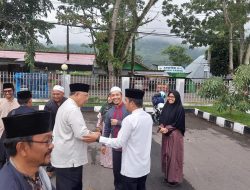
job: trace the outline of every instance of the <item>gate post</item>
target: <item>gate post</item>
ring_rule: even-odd
[[[65,74],[65,72],[62,76],[62,85],[64,88],[64,93],[65,97],[69,97],[70,91],[69,84],[70,86],[71,80],[71,75],[69,74]]]
[[[128,88],[129,88],[130,81],[130,77],[122,77],[122,98],[124,102],[125,100],[125,89]]]
[[[176,89],[179,93],[181,98],[182,104],[184,104],[184,93],[185,83],[185,79],[179,78],[177,78],[176,81]]]

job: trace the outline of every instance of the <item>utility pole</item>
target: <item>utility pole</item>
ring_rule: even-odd
[[[67,35],[66,39],[67,49],[67,61],[69,61],[69,25],[67,25]]]

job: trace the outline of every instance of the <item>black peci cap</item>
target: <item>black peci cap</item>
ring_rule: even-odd
[[[89,91],[89,87],[91,87],[87,84],[81,83],[72,83],[74,84],[70,84],[70,91],[73,92],[80,91],[84,92],[88,92]]]
[[[50,112],[46,111],[36,111],[34,112],[20,115],[16,115],[3,118],[2,118],[4,125],[7,139],[12,138],[23,137],[32,136],[34,135],[46,133],[50,131]]]
[[[28,99],[32,98],[32,93],[29,91],[21,91],[17,92],[17,99],[25,99],[23,100]]]
[[[14,85],[11,83],[3,83],[3,89],[10,88],[12,88],[14,91]]]
[[[144,95],[145,92],[141,90],[137,89],[125,89],[125,97],[137,99],[143,99]]]

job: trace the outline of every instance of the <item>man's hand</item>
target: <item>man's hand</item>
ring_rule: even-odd
[[[118,124],[118,120],[116,119],[111,119],[111,126],[114,126]]]
[[[104,156],[106,152],[106,146],[103,145],[101,148],[101,152]]]
[[[99,132],[91,132],[90,134],[83,136],[83,141],[88,143],[95,142],[96,142],[96,141],[101,135],[101,133]]]

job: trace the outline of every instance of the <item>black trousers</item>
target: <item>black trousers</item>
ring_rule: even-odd
[[[55,168],[56,178],[56,189],[59,190],[82,190],[82,173],[83,167],[81,166],[77,167],[67,168]]]
[[[146,190],[146,183],[147,175],[139,178],[132,178],[124,176],[122,176],[122,190]]]
[[[112,152],[113,164],[113,168],[114,182],[115,190],[122,190],[122,175],[120,174],[121,168],[121,163],[122,153],[121,151],[117,151],[113,149]]]

